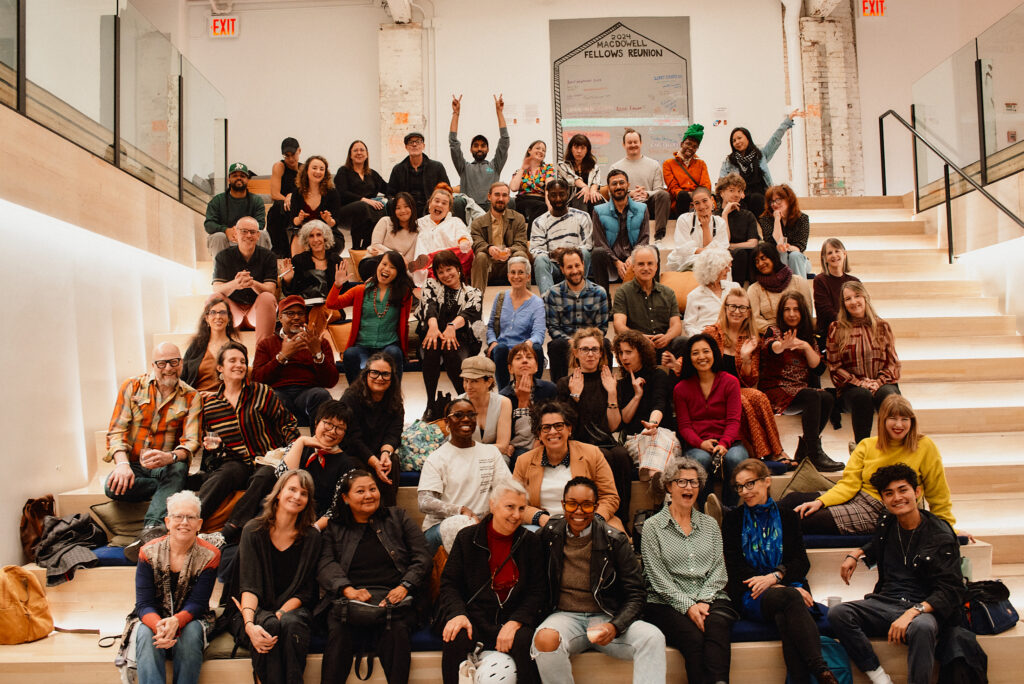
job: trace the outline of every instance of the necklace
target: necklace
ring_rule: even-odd
[[[390,307],[391,299],[389,296],[387,304],[385,304],[383,312],[378,311],[377,295],[379,292],[379,288],[375,286],[373,295],[372,299],[374,312],[378,319],[383,319],[387,314]]]
[[[916,534],[917,528],[912,531],[905,547],[903,543],[902,529],[897,522],[897,527],[898,539],[903,559],[904,566],[906,567],[911,544],[915,534]]]

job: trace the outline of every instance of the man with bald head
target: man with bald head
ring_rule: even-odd
[[[219,252],[215,257],[212,282],[213,296],[226,297],[236,329],[255,329],[258,341],[273,334],[276,320],[277,263],[275,254],[269,249],[259,245],[259,226],[254,218],[244,216],[237,224],[238,243]]]
[[[199,448],[201,400],[197,391],[179,379],[182,369],[180,349],[171,343],[162,343],[155,348],[150,372],[128,379],[122,384],[113,412],[107,434],[107,450],[103,460],[116,463],[104,486],[106,496],[119,501],[152,501],[144,518],[144,530],[161,525],[166,513],[166,497],[183,489],[191,457]]]

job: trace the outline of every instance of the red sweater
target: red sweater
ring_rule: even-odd
[[[336,284],[331,287],[325,303],[327,308],[338,310],[353,306],[352,323],[347,347],[354,347],[357,342],[365,291],[365,284],[356,285],[342,294]],[[411,312],[412,296],[408,296],[402,303],[400,311],[398,336],[403,353],[408,354],[408,323]]]
[[[674,400],[680,434],[687,446],[699,448],[701,443],[707,439],[716,439],[728,449],[738,438],[740,429],[741,401],[739,381],[731,374],[724,372],[717,372],[709,396],[705,399],[701,390],[699,377],[695,376],[679,381],[674,390]]]
[[[320,338],[320,348],[325,360],[318,364],[314,362],[312,356],[307,349],[302,349],[294,354],[285,365],[281,365],[276,358],[283,345],[283,341],[279,334],[260,339],[254,357],[252,375],[252,380],[274,387],[283,387],[290,386],[331,388],[338,383],[339,373],[334,362],[334,354],[329,342],[324,338]]]

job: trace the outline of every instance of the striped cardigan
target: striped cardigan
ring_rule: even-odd
[[[222,440],[222,447],[227,457],[242,460],[247,463],[252,463],[253,459],[292,442],[300,436],[296,420],[278,399],[270,386],[248,380],[243,386],[236,406],[232,406],[224,396],[224,385],[220,386],[216,392],[203,392],[203,431],[217,431]]]

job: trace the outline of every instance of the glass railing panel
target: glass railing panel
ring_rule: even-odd
[[[1024,81],[1024,44],[1020,41],[1024,33],[1024,5],[1021,5],[977,37],[978,55],[982,69],[982,87],[985,128],[985,142],[989,183],[1024,169],[1024,101],[1020,86]]]
[[[17,95],[17,15],[17,0],[0,0],[0,103],[12,107],[16,107]]]
[[[197,211],[205,212],[206,206],[212,195],[224,191],[224,167],[226,102],[222,94],[186,59],[182,57],[181,64],[183,80],[183,157],[182,161],[183,201]]]
[[[160,32],[131,4],[126,4],[120,12],[120,126],[122,149],[121,167],[144,182],[174,197],[178,198],[179,166],[179,90],[180,56],[167,35]]]
[[[117,3],[113,0],[32,0],[27,3],[25,48],[26,52],[26,114],[44,126],[108,161],[113,161],[114,95],[114,31]]]
[[[975,164],[969,171],[976,180],[980,180],[979,168],[980,150],[978,140],[978,115],[975,82],[976,43],[972,40],[922,77],[912,87],[912,99],[915,109],[915,128],[956,164],[965,168]],[[918,189],[923,209],[943,201],[943,161],[917,141]],[[959,182],[954,171],[951,179],[954,184],[952,195],[956,196],[966,191],[966,184]]]

